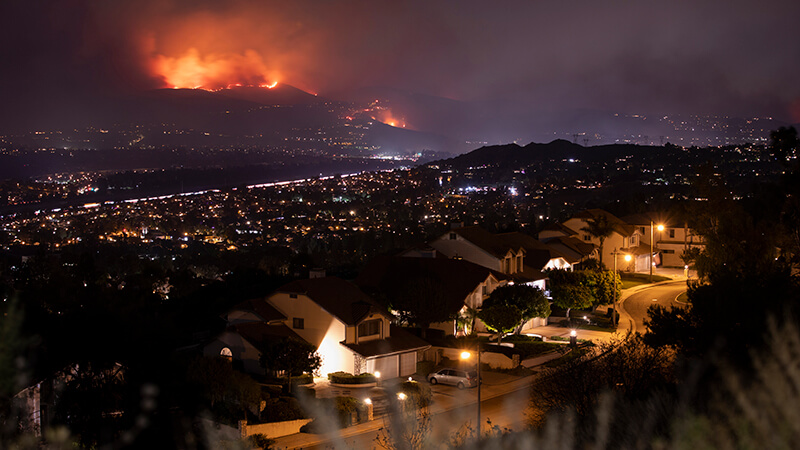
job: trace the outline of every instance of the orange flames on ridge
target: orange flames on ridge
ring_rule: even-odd
[[[210,90],[216,90],[241,86],[256,86],[270,89],[277,86],[279,77],[275,71],[268,69],[257,51],[248,50],[241,54],[221,54],[211,53],[201,56],[199,51],[195,48],[190,48],[182,56],[172,57],[161,55],[155,55],[153,62],[153,68],[156,74],[163,78],[167,86],[175,88],[186,88]]]

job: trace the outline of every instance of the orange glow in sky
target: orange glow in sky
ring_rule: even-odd
[[[277,84],[279,78],[275,72],[270,70],[256,51],[248,50],[241,54],[232,53],[224,54],[211,53],[203,55],[195,48],[190,48],[183,55],[176,57],[156,55],[153,62],[154,71],[164,79],[165,84],[169,87],[178,88],[188,88],[212,90],[241,86],[257,86],[267,88],[274,88]]]

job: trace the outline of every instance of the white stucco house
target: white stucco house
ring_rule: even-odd
[[[391,326],[392,315],[353,284],[335,277],[321,277],[290,282],[263,299],[250,300],[239,305],[224,316],[229,325],[228,330],[205,347],[204,352],[208,355],[228,356],[236,360],[241,360],[246,370],[252,373],[264,373],[257,365],[260,354],[256,340],[268,339],[272,336],[295,336],[315,346],[322,359],[320,375],[341,371],[355,374],[380,371],[384,378],[407,376],[416,372],[417,354],[431,347],[426,342],[396,327]]]

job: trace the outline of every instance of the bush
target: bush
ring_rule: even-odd
[[[275,442],[274,440],[269,438],[266,435],[259,433],[249,436],[248,438],[251,444],[252,445],[259,448],[266,449],[270,448]]]
[[[261,415],[261,420],[266,423],[302,419],[306,418],[306,417],[297,399],[290,397],[284,397],[280,398],[275,398],[266,400],[266,406]]]
[[[427,407],[431,404],[432,396],[432,392],[430,386],[426,383],[419,383],[415,381],[405,381],[400,386],[400,391],[406,394],[407,397],[413,400],[415,405],[419,408]]]
[[[332,383],[353,385],[351,384],[359,384],[376,383],[376,377],[370,373],[366,373],[358,375],[353,375],[349,373],[343,372],[334,372],[328,374],[328,378]]]
[[[435,367],[435,363],[432,361],[419,361],[417,364],[417,369],[416,373],[420,376],[425,377],[433,371]]]

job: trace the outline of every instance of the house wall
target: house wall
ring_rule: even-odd
[[[540,270],[544,271],[556,269],[559,270],[572,270],[572,265],[563,258],[561,257],[550,259],[543,269]]]
[[[298,293],[297,298],[291,298],[289,294],[283,293],[275,293],[268,298],[269,302],[277,309],[287,317],[287,326],[292,327],[294,318],[304,318],[304,329],[293,328],[294,332],[308,342],[317,347],[319,353],[322,358],[322,364],[319,370],[320,374],[324,376],[331,372],[342,371],[353,373],[355,360],[353,353],[340,343],[346,339],[347,334],[345,325],[306,296]]]
[[[662,231],[655,230],[653,235],[655,247],[661,250],[661,265],[664,267],[683,267],[684,263],[681,257],[686,248],[696,247],[702,249],[705,245],[701,236],[696,234],[693,230],[687,227],[667,227]],[[649,223],[645,225],[635,225],[643,235],[642,240],[642,245],[649,245],[650,241],[650,226]]]
[[[612,232],[610,236],[605,239],[603,246],[603,254],[600,260],[610,268],[613,266],[613,258],[612,254],[615,249],[619,250],[624,248],[628,248],[630,244],[629,237],[623,236],[616,232]],[[580,229],[589,225],[584,219],[573,218],[563,223],[567,227],[575,230],[579,233],[578,238],[586,242],[591,242],[598,246],[600,245],[600,240],[591,236]]]

